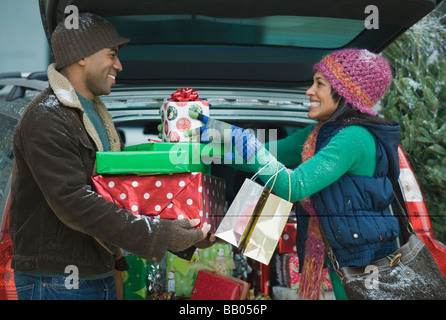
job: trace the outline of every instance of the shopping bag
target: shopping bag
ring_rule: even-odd
[[[288,219],[293,204],[269,192],[262,208],[256,214],[258,216],[250,232],[244,245],[243,254],[248,257],[267,265],[273,255]]]
[[[248,227],[253,217],[254,210],[258,204],[265,200],[265,196],[264,187],[255,182],[250,179],[246,179],[238,192],[216,232],[216,236],[237,247],[241,244],[242,239],[246,238],[249,231]]]
[[[267,265],[268,265],[278,243],[288,219],[293,204],[289,201],[283,199],[271,193],[271,189],[267,187],[269,181],[263,186],[253,181],[263,168],[250,179],[246,179],[243,184],[227,212],[215,234],[219,238],[228,242],[239,248],[242,253],[248,257]],[[269,179],[274,178],[273,187],[279,171]]]

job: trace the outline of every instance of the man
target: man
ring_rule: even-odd
[[[185,220],[179,221],[157,220],[135,215],[106,200],[91,189],[91,177],[95,172],[95,151],[109,150],[114,151],[121,150],[122,145],[109,113],[98,96],[109,94],[118,74],[123,69],[116,53],[130,41],[119,36],[115,28],[106,20],[93,14],[84,13],[79,15],[79,29],[66,29],[63,20],[54,31],[51,41],[55,62],[48,67],[49,87],[33,100],[24,112],[14,135],[14,163],[11,199],[10,231],[14,247],[12,265],[19,299],[116,299],[114,270],[124,270],[128,268],[119,248],[153,261],[161,260],[166,251],[180,252],[194,246],[206,246],[211,243],[205,237],[211,228],[206,223],[202,229],[194,229],[200,220]],[[75,280],[78,272],[80,281]]]

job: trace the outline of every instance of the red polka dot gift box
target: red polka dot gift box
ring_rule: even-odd
[[[296,253],[297,251],[296,244],[297,230],[297,226],[296,222],[289,222],[286,224],[280,239],[279,240],[279,253]]]
[[[216,230],[225,213],[225,180],[199,172],[183,173],[155,175],[98,175],[91,177],[97,193],[109,201],[113,202],[137,215],[145,215],[157,219],[187,219],[201,218],[201,223],[196,227],[200,229],[204,222],[210,223],[212,230]]]

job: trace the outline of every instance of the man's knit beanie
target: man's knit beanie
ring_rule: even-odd
[[[89,13],[80,13],[78,17],[78,26],[67,28],[63,19],[55,29],[51,37],[51,44],[56,64],[56,69],[59,70],[95,53],[105,48],[109,48],[118,47],[119,50],[128,43],[130,39],[124,38],[119,36],[117,31],[113,25],[105,19],[99,16]]]
[[[381,56],[364,49],[343,49],[332,53],[326,56],[318,63],[314,65],[313,70],[315,72],[320,71],[326,79],[337,92],[341,96],[356,109],[363,113],[377,115],[372,109],[386,91],[390,85],[392,77],[391,71],[388,62]]]

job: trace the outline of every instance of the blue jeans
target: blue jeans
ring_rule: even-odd
[[[14,272],[14,277],[18,299],[21,300],[115,300],[117,299],[115,283],[114,277],[112,276],[102,279],[94,280],[79,280],[78,286],[74,288],[71,286],[67,286],[65,282],[66,277],[56,277],[36,276],[25,274],[18,272]]]

